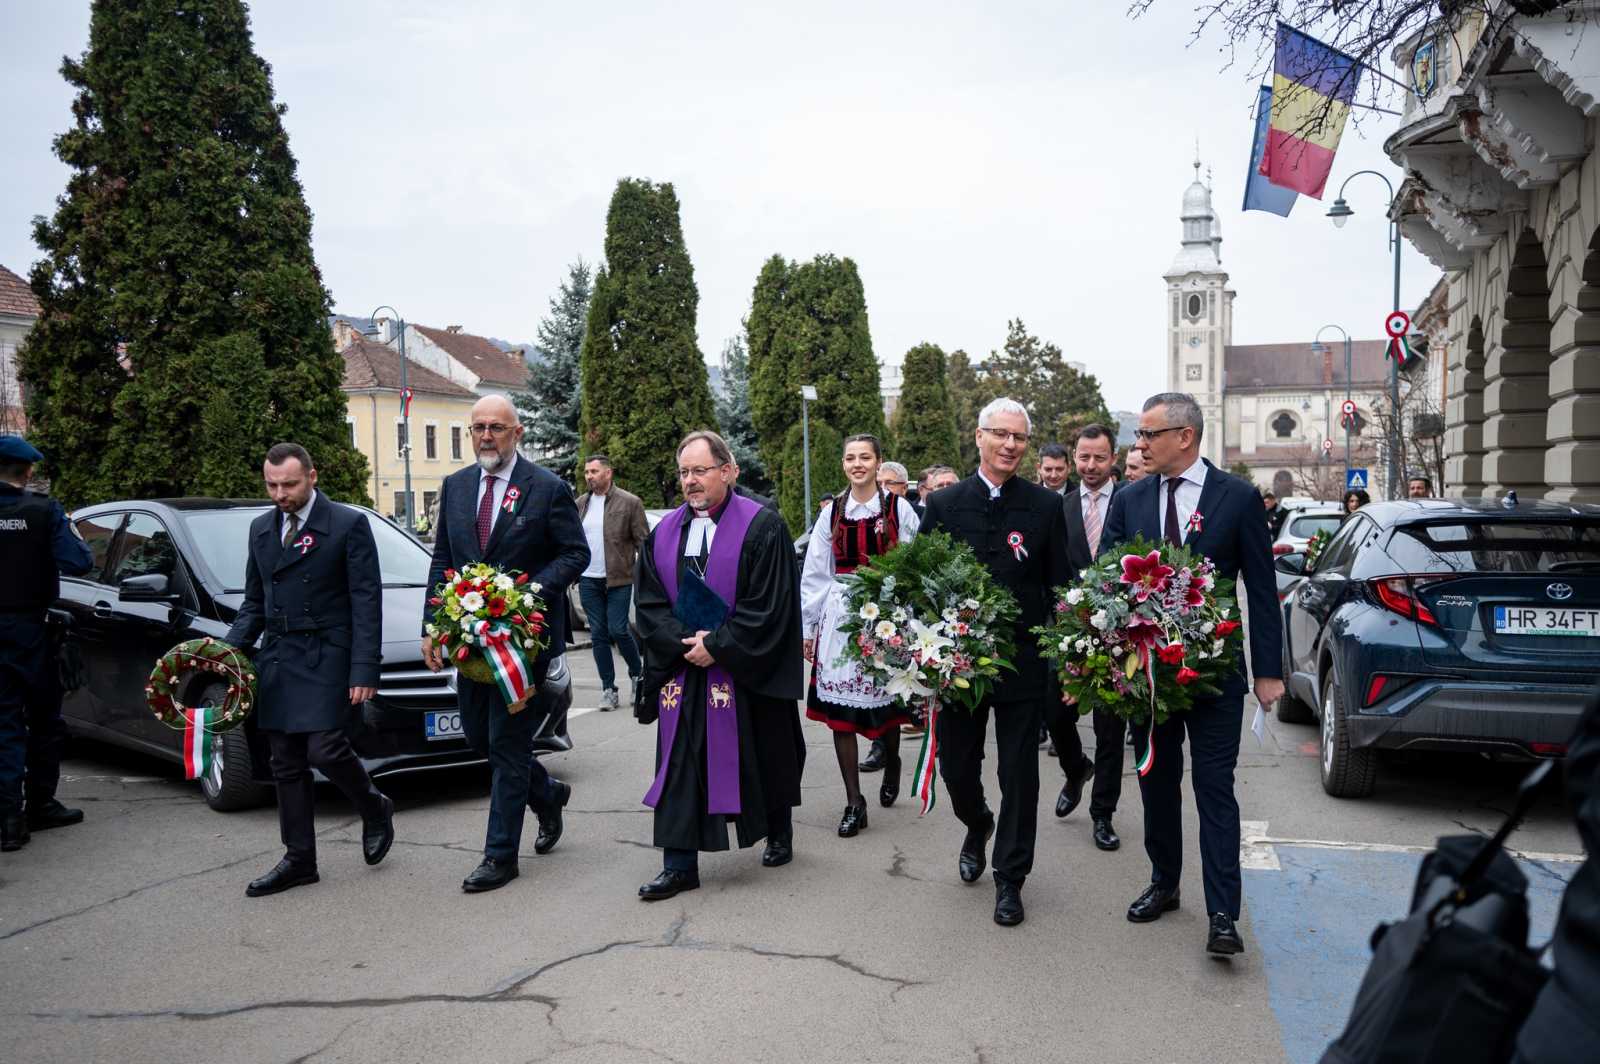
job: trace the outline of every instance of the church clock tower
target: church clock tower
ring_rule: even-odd
[[[1221,227],[1212,206],[1210,188],[1200,180],[1200,160],[1194,161],[1195,178],[1183,194],[1181,220],[1183,229],[1182,246],[1164,277],[1168,292],[1168,390],[1193,394],[1205,413],[1205,430],[1200,454],[1219,467],[1225,467],[1223,390],[1225,386],[1223,363],[1224,350],[1231,341],[1233,291],[1227,288],[1228,276],[1220,264]]]

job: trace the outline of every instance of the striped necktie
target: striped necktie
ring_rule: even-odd
[[[1102,529],[1103,519],[1099,509],[1100,493],[1091,491],[1087,499],[1088,508],[1085,514],[1085,527],[1089,544],[1091,557],[1097,556]]]

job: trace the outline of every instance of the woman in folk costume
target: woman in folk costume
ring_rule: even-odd
[[[846,637],[841,631],[847,599],[840,577],[915,536],[919,520],[912,506],[901,497],[878,489],[877,472],[882,459],[879,441],[871,435],[855,435],[845,441],[842,462],[850,487],[823,505],[812,531],[801,578],[802,613],[805,657],[814,664],[807,697],[807,717],[825,723],[831,730],[848,801],[837,833],[850,838],[868,825],[866,804],[860,790],[857,735],[883,741],[885,751],[880,803],[890,807],[899,794],[901,765],[899,755],[900,726],[912,719],[885,690],[864,674],[855,663],[841,661]]]

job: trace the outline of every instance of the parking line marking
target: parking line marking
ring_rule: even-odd
[[[1434,851],[1436,847],[1432,846],[1272,837],[1268,835],[1268,821],[1241,821],[1241,867],[1277,871],[1281,866],[1274,847],[1279,846],[1381,853],[1426,854]],[[1534,862],[1557,863],[1582,863],[1586,858],[1585,854],[1527,851],[1507,846],[1506,851],[1513,857]]]

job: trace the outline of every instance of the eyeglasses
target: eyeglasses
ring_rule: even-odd
[[[879,485],[890,486],[907,486],[909,481],[898,479],[891,479],[883,478],[878,481]]]
[[[1030,438],[1029,434],[1012,432],[1005,430],[980,426],[981,431],[988,433],[998,441],[1002,443],[1013,442],[1020,446],[1026,446]]]
[[[714,471],[725,467],[728,463],[723,463],[713,466],[680,467],[677,472],[680,480],[699,479]]]
[[[512,427],[501,423],[483,424],[476,423],[469,426],[469,432],[475,436],[493,435],[498,436],[510,431]]]
[[[1169,426],[1158,429],[1139,429],[1135,430],[1134,434],[1137,439],[1143,441],[1149,441],[1154,439],[1165,433],[1178,430],[1188,426]]]

